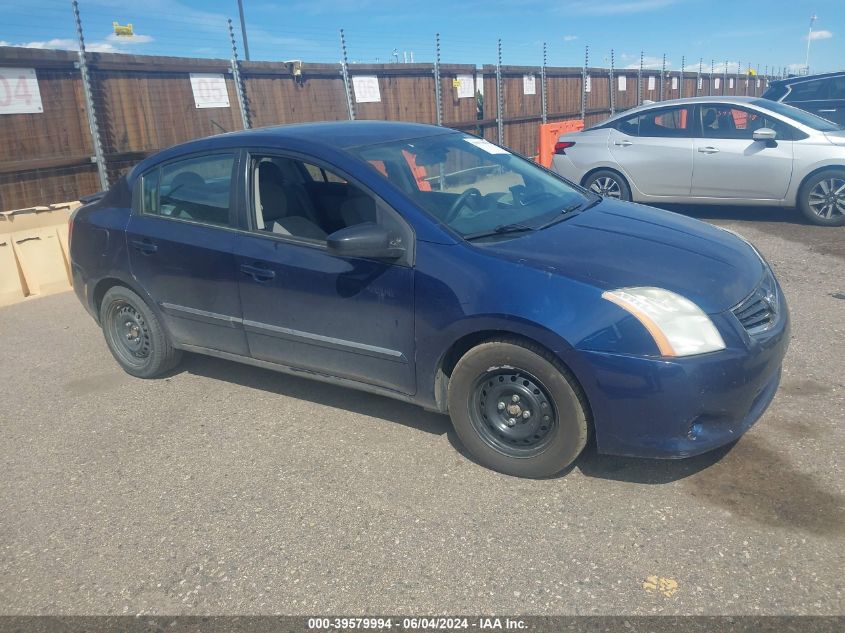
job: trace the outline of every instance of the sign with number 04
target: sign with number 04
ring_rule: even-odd
[[[0,114],[37,113],[42,113],[43,109],[41,97],[35,70],[30,68],[0,68]]]

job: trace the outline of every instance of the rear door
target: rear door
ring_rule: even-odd
[[[235,189],[233,177],[238,162],[236,153],[226,152],[195,156],[166,163],[142,175],[126,234],[132,275],[157,305],[174,342],[244,355],[248,352],[242,325],[237,271],[233,251],[237,223],[234,209]]]
[[[701,133],[695,140],[694,164],[692,186],[692,197],[720,198],[735,198],[778,201],[785,197],[792,177],[793,163],[793,141],[795,130],[779,120],[753,109],[732,105],[707,103],[696,107],[697,127]],[[772,143],[752,140],[753,132],[762,128],[774,129],[778,138]]]
[[[651,196],[673,196],[686,197],[690,193],[693,165],[693,142],[690,126],[693,120],[691,105],[657,108],[619,121],[611,132],[607,142],[610,152],[625,173],[632,185],[644,194]]]

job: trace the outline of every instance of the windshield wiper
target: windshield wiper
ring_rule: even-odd
[[[514,223],[497,225],[493,230],[471,234],[464,236],[464,239],[468,241],[481,238],[514,233],[533,231],[537,228],[526,225],[527,224]]]
[[[538,227],[537,230],[542,230],[559,222],[566,218],[566,216],[572,213],[590,208],[601,202],[601,197],[596,197],[595,199],[587,203],[581,202],[569,205],[560,210],[554,218],[548,222]]]

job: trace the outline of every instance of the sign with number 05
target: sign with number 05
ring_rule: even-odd
[[[0,68],[0,114],[37,113],[42,113],[43,109],[41,97],[35,70],[30,68]]]
[[[191,73],[190,80],[196,108],[209,108],[230,107],[228,92],[226,84],[225,77],[221,74]]]

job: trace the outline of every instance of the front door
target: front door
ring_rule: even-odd
[[[779,201],[785,197],[792,177],[793,161],[793,129],[779,120],[752,109],[730,105],[706,104],[698,107],[697,114],[701,119],[701,136],[695,139],[692,197],[753,199]],[[752,137],[754,131],[761,128],[775,129],[778,138],[773,142],[754,141]]]
[[[692,106],[677,106],[656,109],[619,121],[611,133],[608,140],[610,153],[626,174],[634,187],[644,194],[651,196],[686,197],[690,192],[693,165],[690,126],[692,122]]]
[[[253,358],[338,377],[347,378],[409,394],[415,393],[413,271],[410,260],[386,261],[340,256],[327,249],[326,237],[334,231],[363,221],[384,224],[405,244],[410,245],[414,237],[403,221],[380,201],[325,166],[318,167],[284,156],[253,154],[250,159],[250,231],[237,236],[234,249],[239,276],[244,329]]]
[[[232,211],[232,177],[236,160],[232,153],[197,156],[168,163],[143,174],[126,232],[127,244],[132,275],[158,306],[170,334],[177,345],[190,345],[243,355],[248,353],[245,334],[240,323],[241,313],[238,280],[233,252],[236,222]]]

